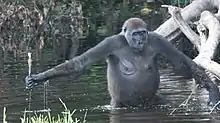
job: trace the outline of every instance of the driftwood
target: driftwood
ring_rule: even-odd
[[[215,52],[219,43],[220,35],[220,25],[219,21],[215,16],[215,15],[207,11],[205,11],[201,14],[201,18],[199,21],[200,24],[206,28],[209,32],[207,38],[200,30],[201,47],[199,51],[199,54],[194,60],[197,64],[201,66],[210,72],[214,74],[219,78],[220,78],[220,65],[216,62],[211,60],[214,58],[214,57],[216,53]]]
[[[193,44],[194,44],[199,52],[199,54],[194,60],[197,64],[201,66],[210,72],[216,76],[214,77],[220,78],[220,65],[214,61],[211,60],[214,58],[214,57],[216,49],[219,43],[220,35],[220,25],[219,21],[215,15],[208,11],[205,11],[201,13],[200,19],[198,22],[198,24],[197,29],[200,35],[199,37],[195,32],[194,32],[183,18],[181,15],[180,10],[179,8],[171,6],[168,6],[169,13],[171,14],[174,20],[179,27],[180,29],[192,43]],[[209,32],[208,34],[206,33]]]
[[[198,18],[202,12],[206,10],[215,11],[216,7],[218,9],[220,4],[220,0],[194,0],[193,2],[181,10],[181,14],[184,20],[188,23],[190,21],[192,21]],[[173,42],[177,40],[175,39],[182,33],[179,28],[179,27],[175,22],[172,16],[170,19],[169,19],[157,28],[155,31],[156,32],[161,35],[167,38],[168,40]],[[218,11],[217,11],[216,15],[220,15],[220,12]]]
[[[163,7],[168,7],[168,10],[172,17],[164,23],[157,29],[156,28],[155,32],[158,33],[168,39],[171,43],[176,43],[173,41],[176,41],[179,35],[179,34],[184,33],[185,35],[197,49],[199,53],[195,59],[193,59],[197,64],[205,69],[208,75],[212,78],[220,80],[220,65],[216,62],[214,60],[217,48],[219,44],[220,34],[220,21],[219,23],[220,17],[220,0],[195,0],[194,2],[182,9],[176,7],[170,6],[166,6],[166,5]],[[219,99],[219,95],[215,95],[215,93],[209,93],[209,97],[213,97],[218,99],[213,102],[217,104],[212,108],[215,109],[216,105],[219,105]],[[197,28],[198,34],[192,30],[189,24],[193,23],[197,24]],[[214,88],[205,88],[210,90],[208,92],[212,92]],[[214,91],[218,92],[219,94],[218,88],[217,86]]]
[[[215,49],[217,48],[219,41],[218,42],[219,37],[218,33],[220,28],[218,19],[211,13],[207,11],[202,12],[201,17],[200,21],[199,19],[199,24],[197,28],[200,35],[200,37],[193,31],[183,19],[180,13],[180,9],[172,7],[169,7],[169,10],[174,12],[169,12],[171,13],[173,18],[181,30],[196,47],[199,52],[199,54],[194,60],[196,63],[203,67],[207,70],[214,74],[219,78],[220,76],[219,71],[218,71],[220,67],[216,62],[210,60],[213,59],[215,53]],[[207,38],[206,30],[209,30],[209,37]]]
[[[197,57],[194,60],[197,64],[201,66],[207,70],[207,73],[210,73],[211,76],[216,76],[214,77],[220,79],[220,66],[217,62],[213,61],[213,59],[216,53],[215,52],[219,43],[220,33],[219,35],[220,27],[220,22],[219,24],[220,16],[220,9],[219,11],[220,4],[220,0],[195,0],[190,4],[182,9],[174,7],[166,6],[164,7],[168,7],[169,13],[173,16],[165,22],[159,27],[154,31],[165,37],[174,44],[178,37],[179,38],[181,33],[184,33],[186,36],[196,48],[197,49],[199,53]],[[193,23],[197,22],[197,30],[199,34],[195,33],[190,27],[189,24],[193,22]]]

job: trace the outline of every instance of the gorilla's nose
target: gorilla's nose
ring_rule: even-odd
[[[138,42],[138,45],[143,45],[143,42]]]

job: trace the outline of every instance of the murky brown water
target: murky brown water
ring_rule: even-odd
[[[207,98],[207,94],[204,90],[200,90],[190,99],[188,107],[182,107],[175,111],[173,115],[169,115],[172,111],[175,108],[185,100],[189,95],[193,87],[192,84],[192,80],[173,74],[172,69],[167,69],[161,70],[161,83],[159,93],[163,94],[167,100],[172,103],[169,105],[143,109],[125,109],[110,111],[106,109],[108,106],[110,99],[107,91],[106,72],[106,66],[105,65],[94,65],[90,71],[83,72],[82,75],[76,77],[70,76],[50,80],[48,90],[48,107],[52,109],[52,113],[60,112],[63,108],[62,104],[59,102],[58,98],[62,99],[70,109],[77,109],[76,116],[79,117],[84,117],[85,112],[87,111],[87,123],[195,123],[220,122],[220,117],[219,113],[215,112],[210,115],[209,113],[210,109],[206,106]],[[3,66],[0,70],[1,73],[0,78],[0,109],[1,111],[0,116],[2,120],[3,107],[7,107],[7,117],[10,122],[15,123],[20,122],[19,118],[23,116],[22,110],[23,111],[28,108],[28,93],[25,89],[23,81],[24,76],[26,75],[28,70],[26,58],[23,57],[16,60],[14,59],[4,61]],[[43,85],[36,87],[33,91],[33,101],[31,104],[31,109],[43,109],[44,103],[44,86]],[[46,59],[41,67],[38,65],[36,71],[41,71],[44,69],[50,68],[56,64],[52,59]]]

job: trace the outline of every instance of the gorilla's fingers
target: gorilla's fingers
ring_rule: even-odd
[[[26,85],[26,89],[28,90],[33,88],[34,86],[38,85],[38,81],[37,83],[36,78],[31,75],[27,75],[29,76],[26,76],[24,80]]]

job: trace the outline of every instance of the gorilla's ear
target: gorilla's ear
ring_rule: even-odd
[[[124,34],[127,30],[127,27],[124,27],[123,32],[124,30]]]

